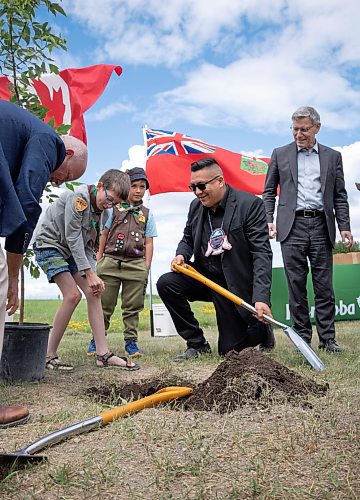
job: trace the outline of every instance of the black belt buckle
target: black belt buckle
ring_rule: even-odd
[[[314,218],[316,215],[317,211],[315,210],[308,209],[304,209],[303,212],[303,216],[306,218]]]

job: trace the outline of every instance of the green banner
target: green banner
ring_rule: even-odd
[[[347,265],[334,265],[334,271],[333,275],[336,309],[336,321],[360,319],[360,264],[351,264]],[[272,312],[275,319],[289,325],[291,324],[288,302],[288,292],[285,274],[283,268],[273,268],[272,295]],[[309,273],[307,285],[311,322],[315,324],[315,318],[314,295],[310,271]]]

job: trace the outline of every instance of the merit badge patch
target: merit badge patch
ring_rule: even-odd
[[[139,222],[145,222],[145,220],[146,220],[144,215],[140,214],[138,218]]]
[[[263,175],[267,173],[268,167],[267,163],[262,160],[258,158],[253,158],[242,156],[241,163],[241,169],[247,171],[249,174],[254,175]]]
[[[75,200],[74,205],[75,209],[77,212],[81,212],[85,210],[86,209],[88,205],[86,201],[82,198],[81,197],[77,197]]]

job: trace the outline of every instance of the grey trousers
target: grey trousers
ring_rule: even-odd
[[[333,275],[332,246],[329,239],[326,223],[324,215],[312,218],[296,217],[292,228],[288,237],[281,243],[281,247],[288,287],[290,313],[294,327],[305,340],[310,341],[312,336],[312,328],[310,320],[306,285],[310,262],[315,301],[315,315],[317,332],[320,340],[325,341],[335,338],[335,299],[333,287]]]

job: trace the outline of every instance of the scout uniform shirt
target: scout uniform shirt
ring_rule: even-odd
[[[96,258],[96,251],[98,246],[99,234],[99,221],[101,212],[95,206],[95,195],[94,186],[89,186],[83,185],[74,192],[67,189],[60,194],[59,198],[47,208],[44,219],[36,233],[35,244],[37,248],[56,248],[66,258],[73,257],[80,272],[90,268],[95,272]]]
[[[144,258],[146,224],[149,216],[149,209],[141,205],[135,206],[131,206],[124,202],[122,205],[118,205],[113,208],[111,227],[107,222],[104,226],[109,228],[109,232],[105,246],[104,255],[122,260],[131,260],[140,258]]]

